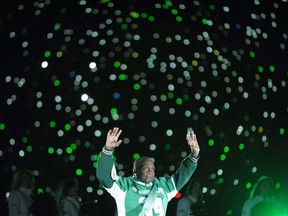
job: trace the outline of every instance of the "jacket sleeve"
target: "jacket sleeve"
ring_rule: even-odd
[[[171,175],[174,179],[175,184],[177,191],[180,191],[189,180],[194,172],[197,166],[197,162],[199,158],[200,157],[196,158],[194,157],[190,154],[188,157],[184,158],[184,159],[181,163],[175,174]]]
[[[22,209],[21,208],[21,197],[20,199],[21,194],[17,191],[12,191],[9,196],[8,199],[9,216],[25,216],[29,214],[28,209],[24,208],[27,206],[23,206],[25,204],[22,204]]]
[[[247,199],[244,204],[242,210],[242,214],[240,215],[245,216],[250,216],[251,214],[251,209],[253,206],[251,204],[250,199]]]
[[[113,151],[110,151],[103,147],[102,151],[99,156],[97,169],[96,170],[96,177],[105,188],[111,188],[113,184],[114,181],[111,175],[111,171],[112,173],[114,163],[112,158],[113,156]]]

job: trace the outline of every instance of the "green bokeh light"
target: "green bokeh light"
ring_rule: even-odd
[[[133,86],[134,90],[139,90],[141,87],[139,83],[135,83]]]
[[[53,154],[55,151],[53,147],[49,147],[48,149],[48,153],[51,154]]]
[[[67,147],[66,150],[67,154],[72,154],[73,150],[71,147]]]
[[[111,108],[110,112],[111,114],[112,115],[118,114],[116,113],[118,112],[117,108]]]
[[[223,184],[224,182],[224,178],[220,177],[217,182],[219,184]]]
[[[93,168],[98,168],[98,162],[96,161],[94,162],[93,163]]]
[[[75,172],[77,176],[81,176],[83,173],[82,169],[78,168],[78,170],[77,168]]]
[[[232,211],[233,210],[229,209],[226,211],[226,215],[230,216],[231,214],[232,216]]]
[[[279,132],[281,136],[282,135],[285,133],[285,129],[284,128],[280,128]]]
[[[225,154],[221,154],[220,157],[221,162],[222,161],[226,160],[226,155]]]
[[[118,80],[124,81],[122,80],[127,80],[128,76],[125,74],[119,74],[118,78],[120,79]]]
[[[148,19],[150,22],[154,22],[155,21],[155,17],[153,16],[149,16]]]
[[[166,150],[170,150],[172,148],[171,144],[167,143],[166,145],[165,143],[164,149]]]
[[[208,142],[209,147],[210,146],[214,146],[215,143],[213,139],[209,139]]]
[[[44,193],[44,190],[42,188],[38,188],[37,191],[38,196],[39,195]]]
[[[275,72],[275,68],[272,64],[269,68],[270,72]]]
[[[177,106],[178,105],[182,105],[183,102],[181,98],[177,98],[176,101]]]
[[[77,146],[75,143],[73,143],[69,146],[74,150],[76,150]]]
[[[65,124],[64,129],[67,131],[71,130],[71,125],[69,124]]]
[[[117,159],[118,158],[114,155],[113,154],[112,160],[115,162]]]
[[[239,150],[244,150],[245,146],[243,143],[240,143],[239,146]]]
[[[116,61],[115,60],[114,65],[115,68],[119,68],[121,65],[122,64],[118,61]]]
[[[51,128],[55,128],[56,126],[56,122],[54,121],[50,121],[50,124],[49,124]]]
[[[188,101],[190,98],[188,94],[184,94],[183,96],[183,100]]]
[[[174,98],[174,94],[171,92],[169,92],[167,96],[169,99],[173,99]]]
[[[179,12],[175,9],[172,9],[171,12],[173,15],[177,15],[178,13]]]
[[[143,18],[147,18],[148,16],[148,14],[146,13],[141,13],[141,17]]]
[[[211,4],[209,5],[209,9],[214,11],[216,9],[215,5]]]
[[[264,68],[262,66],[258,66],[258,72],[263,73],[264,72]]]
[[[26,148],[28,152],[32,152],[33,149],[31,145],[28,145]]]
[[[133,18],[138,19],[140,17],[139,13],[135,12],[133,12],[132,15]]]
[[[126,30],[128,28],[128,24],[124,23],[122,24],[121,25],[121,29]]]
[[[61,28],[61,24],[59,23],[55,23],[54,28],[55,31],[59,30]]]
[[[22,136],[22,141],[23,143],[27,143],[28,141],[28,139],[25,135],[23,138]]]
[[[0,125],[0,130],[3,130],[1,131],[5,130],[5,125],[6,124],[2,123]]]
[[[247,188],[245,189],[250,189],[252,186],[253,185],[249,182],[247,182],[245,186]]]
[[[55,80],[54,83],[55,88],[56,87],[60,86],[60,80]]]
[[[202,19],[202,23],[205,25],[209,24],[208,23],[208,20],[206,19]]]
[[[167,9],[172,6],[172,2],[170,1],[166,1],[165,4],[162,5],[163,10],[164,9]]]
[[[46,51],[44,54],[45,57],[47,58],[51,56],[51,52],[50,51]]]
[[[255,52],[254,51],[250,51],[250,53],[249,53],[251,58],[255,58]]]
[[[225,146],[223,150],[225,153],[228,153],[230,150],[229,146]]]
[[[182,22],[183,20],[184,19],[180,16],[176,16],[176,21],[178,22]]]
[[[133,154],[133,159],[136,160],[140,158],[140,154],[136,153]]]

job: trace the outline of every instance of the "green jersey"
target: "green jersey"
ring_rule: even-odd
[[[180,166],[172,176],[168,177],[155,177],[153,182],[148,184],[142,182],[133,177],[123,177],[117,176],[112,156],[113,152],[103,148],[98,161],[97,177],[100,182],[116,201],[118,216],[136,216],[143,215],[143,207],[152,188],[155,192],[156,196],[155,201],[149,212],[145,212],[145,216],[164,216],[166,213],[168,203],[180,190],[189,180],[196,168],[198,158],[195,158],[190,155],[183,160]]]

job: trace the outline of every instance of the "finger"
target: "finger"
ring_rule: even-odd
[[[196,134],[193,134],[193,140],[197,141],[197,137]]]
[[[186,140],[188,141],[190,137],[190,135],[188,131],[186,135]]]
[[[110,130],[107,132],[107,136],[113,135],[112,134],[112,130]]]
[[[119,128],[118,127],[114,127],[112,133],[113,136],[116,136],[118,132]]]
[[[113,134],[116,134],[118,129],[119,128],[115,127],[113,129]]]
[[[116,145],[117,145],[117,148],[122,142],[122,140],[119,140]]]
[[[115,136],[117,138],[117,140],[122,132],[121,128],[119,131],[118,130]]]
[[[193,132],[191,136],[193,140],[196,140],[196,134]]]

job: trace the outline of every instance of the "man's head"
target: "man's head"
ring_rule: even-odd
[[[140,157],[140,158],[134,161],[133,168],[133,173],[135,173],[138,180],[139,180],[145,183],[149,183],[153,181],[155,176],[155,169],[154,162],[151,158],[147,157]]]
[[[256,197],[254,196],[258,195],[265,197],[268,197],[273,196],[274,192],[274,184],[273,179],[267,176],[261,176],[260,178],[254,186],[254,188],[251,193],[251,197]]]
[[[199,198],[202,194],[202,187],[203,189],[201,182],[201,180],[196,178],[194,178],[190,183],[187,189],[186,194],[188,195],[190,194],[196,198]]]
[[[12,186],[12,190],[18,190],[20,186],[28,188],[33,189],[35,182],[34,176],[32,171],[28,169],[22,169],[15,173],[14,172]]]

